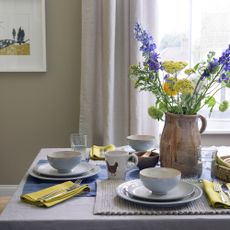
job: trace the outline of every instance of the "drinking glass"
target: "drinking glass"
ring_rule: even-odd
[[[202,169],[200,177],[202,179],[209,179],[213,178],[214,175],[213,174],[215,158],[217,153],[217,149],[214,147],[209,147],[205,148],[202,148],[200,154],[200,161],[202,165]]]
[[[76,133],[72,133],[70,136],[70,142],[72,150],[80,152],[82,156],[82,160],[85,161],[89,161],[89,153],[87,149],[87,135]]]

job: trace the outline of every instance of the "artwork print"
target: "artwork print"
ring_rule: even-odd
[[[30,40],[29,27],[28,22],[29,24],[29,19],[27,15],[18,15],[13,18],[16,20],[10,20],[10,15],[2,15],[0,18],[0,55],[30,55]]]
[[[0,72],[46,72],[46,52],[45,19],[45,0],[0,0]]]

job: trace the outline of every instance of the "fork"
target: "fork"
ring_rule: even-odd
[[[68,192],[78,187],[80,187],[80,185],[82,181],[82,179],[77,179],[72,186],[66,189],[58,189],[51,192],[38,198],[37,200],[40,201],[48,200],[60,195],[66,192]]]
[[[221,199],[223,203],[228,203],[228,200],[226,200],[226,197],[225,197],[223,192],[221,188],[221,184],[219,182],[215,181],[213,183],[213,187],[214,191],[218,192]]]
[[[230,191],[226,184],[224,182],[221,186],[222,190],[228,197],[229,200],[230,198]]]

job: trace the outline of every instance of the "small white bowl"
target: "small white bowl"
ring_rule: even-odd
[[[70,172],[73,168],[79,164],[81,160],[81,153],[76,151],[56,151],[58,152],[53,152],[48,154],[47,157],[49,164],[54,168],[58,170],[58,172],[62,173],[66,173]]]
[[[151,135],[131,135],[126,137],[127,141],[128,139],[128,143],[134,150],[139,151],[146,151],[152,148],[155,144],[155,137]]]
[[[158,168],[147,168],[140,171],[140,178],[144,186],[155,194],[163,195],[165,194],[176,186],[179,182],[181,178],[181,172],[178,170],[172,168],[168,168],[160,167]]]

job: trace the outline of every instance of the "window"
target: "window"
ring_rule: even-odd
[[[168,0],[158,0],[159,14],[159,20],[158,47],[162,60],[170,59],[173,60],[181,60],[189,62],[191,66],[200,61],[206,59],[206,56],[209,51],[215,51],[218,57],[225,50],[230,43],[230,0],[224,0],[219,1],[215,0],[176,0],[172,1]],[[206,133],[230,133],[230,110],[223,113],[219,112],[217,105],[208,121],[208,127]],[[224,99],[230,101],[230,91],[229,89],[223,90],[216,94],[216,100],[220,102]],[[207,109],[204,108],[201,112],[207,118],[209,117],[209,113]]]

